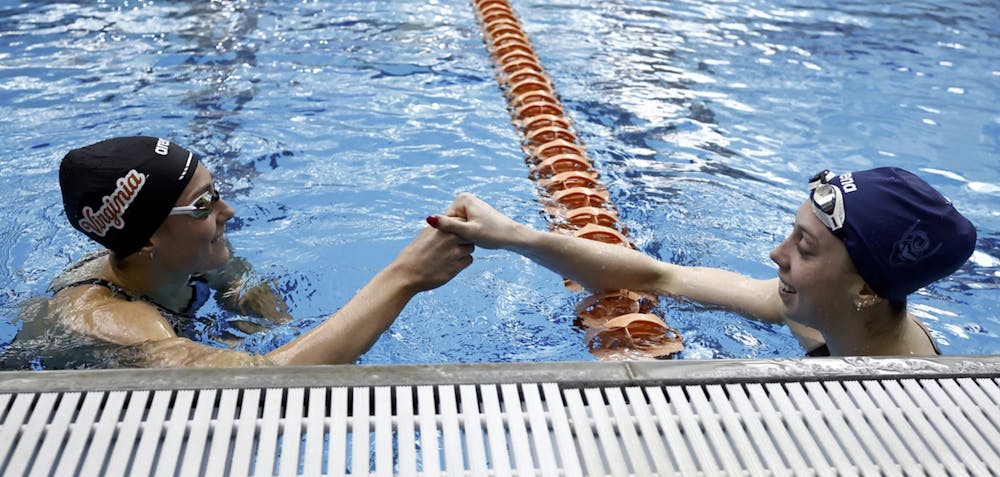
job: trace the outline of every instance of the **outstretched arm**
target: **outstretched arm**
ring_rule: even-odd
[[[517,223],[470,194],[460,194],[444,216],[432,216],[429,221],[439,229],[455,234],[483,248],[509,250],[530,258],[547,268],[594,291],[625,289],[650,292],[654,294],[680,296],[708,305],[725,308],[762,321],[783,322],[776,280],[757,280],[732,272],[708,267],[687,267],[662,262],[632,249],[554,233],[538,231]]]
[[[456,236],[427,227],[397,257],[391,264],[381,271],[346,304],[324,322],[288,343],[265,355],[255,356],[244,352],[215,348],[178,336],[158,311],[146,302],[121,300],[102,287],[77,287],[64,290],[53,297],[52,307],[60,312],[64,324],[82,333],[126,347],[125,351],[135,351],[137,364],[152,366],[222,367],[276,364],[328,364],[351,363],[364,353],[393,322],[404,307],[417,293],[441,286],[471,264],[474,247]]]
[[[471,264],[473,246],[453,235],[426,227],[399,255],[390,265],[381,271],[346,304],[323,323],[291,342],[269,353],[268,358],[278,364],[350,363],[367,350],[392,323],[405,306],[417,293],[441,286]]]

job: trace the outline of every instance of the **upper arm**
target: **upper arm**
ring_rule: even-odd
[[[724,270],[701,267],[685,267],[667,264],[665,288],[668,294],[684,296],[707,305],[716,306],[765,322],[786,324],[804,349],[813,349],[825,342],[821,333],[817,330],[787,318],[782,311],[782,304],[778,289],[778,278],[760,280]]]
[[[818,330],[789,319],[785,319],[785,322],[794,335],[805,350],[810,351],[815,349],[825,343],[825,339],[821,333]]]
[[[254,355],[244,352],[213,347],[198,343],[188,339],[175,336],[171,338],[141,343],[135,347],[141,357],[142,365],[149,367],[239,367],[269,365],[273,364],[271,360],[265,356],[259,355]]]
[[[781,301],[778,292],[778,278],[763,280],[755,279],[730,271],[707,267],[690,267],[663,263],[657,292],[669,295],[682,296],[706,305],[719,307],[736,312],[748,317],[766,322],[781,323],[785,321],[781,312]]]
[[[127,301],[113,297],[110,291],[97,287],[75,287],[56,294],[51,303],[62,324],[75,331],[108,342],[121,345],[132,345],[143,342],[170,338],[176,335],[169,323],[150,304],[139,301]]]
[[[60,292],[53,298],[52,303],[62,323],[77,332],[104,341],[122,346],[122,356],[125,362],[135,365],[158,367],[227,367],[271,364],[266,357],[249,355],[248,353],[212,347],[184,338],[178,337],[169,323],[148,303],[137,301],[131,302],[111,297],[107,291],[96,287],[78,287]]]
[[[166,320],[155,311],[151,314],[141,306],[145,303],[127,302],[113,312],[107,311],[94,314],[95,321],[91,330],[92,335],[110,342],[125,346],[135,353],[137,364],[148,367],[238,367],[271,364],[269,360],[262,356],[253,356],[244,352],[218,348],[196,342],[186,338],[178,337]]]

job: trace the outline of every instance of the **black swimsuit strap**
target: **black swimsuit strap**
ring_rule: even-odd
[[[123,288],[116,284],[107,280],[100,278],[91,278],[74,282],[63,286],[53,291],[53,295],[65,289],[85,285],[96,285],[105,287],[115,293],[123,296],[129,301],[135,301],[137,298],[129,293]]]
[[[138,297],[130,293],[122,287],[110,281],[100,278],[91,278],[74,282],[61,287],[53,292],[53,295],[65,289],[77,286],[88,285],[93,285],[102,286],[123,297],[128,301],[135,301],[140,300],[148,303],[172,316],[176,315],[187,316],[185,312],[178,313],[166,307],[147,297],[143,296]]]
[[[806,354],[807,357],[828,357],[831,355],[828,347],[826,343],[822,343],[824,344],[818,346],[810,351],[809,350]]]
[[[826,357],[831,356],[827,343],[823,343],[805,354],[808,357]],[[942,354],[929,330],[926,327],[920,320],[914,319],[913,320],[921,329],[926,335],[932,345],[933,348],[936,355],[940,355]]]

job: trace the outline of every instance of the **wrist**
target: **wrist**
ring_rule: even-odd
[[[545,236],[546,232],[542,232],[520,223],[515,223],[512,227],[511,233],[506,235],[511,238],[508,243],[504,244],[501,248],[517,253],[522,254],[531,251],[541,238]]]
[[[408,300],[420,292],[422,283],[419,273],[415,272],[412,267],[408,266],[397,259],[379,272],[372,280],[372,282],[377,282],[380,289],[392,293],[397,293],[404,299]]]

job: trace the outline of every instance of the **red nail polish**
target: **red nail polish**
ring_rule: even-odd
[[[429,216],[426,218],[426,222],[431,226],[436,228],[437,227],[439,222],[439,218],[436,216],[431,215],[433,216]]]

